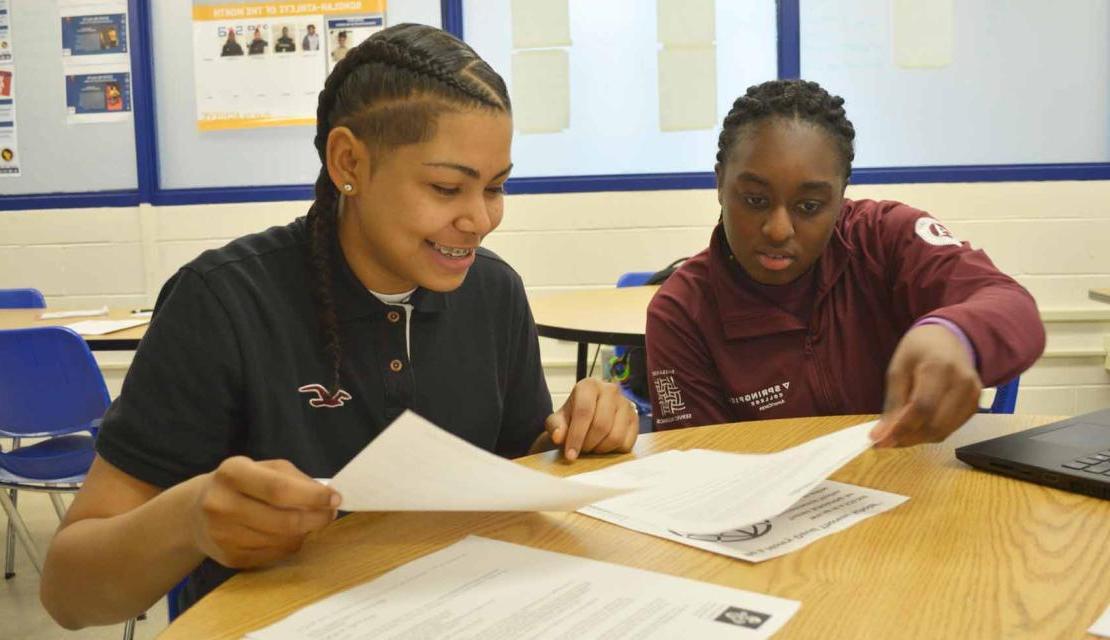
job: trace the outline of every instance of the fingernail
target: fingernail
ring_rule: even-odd
[[[574,449],[567,449],[565,453],[566,458],[573,461],[577,456],[578,452]]]
[[[888,423],[880,423],[871,430],[869,437],[876,443],[884,439],[889,433],[891,425]]]
[[[340,495],[337,493],[333,493],[330,498],[329,503],[331,507],[335,508],[340,505],[342,500]]]
[[[556,444],[561,443],[563,439],[563,428],[557,428],[553,435],[553,439]]]

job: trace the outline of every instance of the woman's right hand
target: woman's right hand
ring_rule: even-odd
[[[194,542],[198,550],[222,565],[239,569],[261,566],[298,551],[309,533],[322,529],[336,517],[336,508],[342,500],[337,492],[306,475],[286,460],[255,461],[243,456],[236,456],[223,461],[215,471],[193,479],[198,488],[189,516]]]

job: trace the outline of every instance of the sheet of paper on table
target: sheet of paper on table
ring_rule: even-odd
[[[641,638],[758,639],[772,636],[797,612],[800,602],[478,537],[470,536],[448,547],[401,566],[373,580],[310,605],[272,625],[246,634],[250,640],[350,640],[366,638],[528,638],[536,640],[612,638]]]

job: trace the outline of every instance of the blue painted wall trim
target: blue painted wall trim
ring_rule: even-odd
[[[157,144],[154,82],[150,6],[146,0],[129,0],[131,42],[132,90],[139,202],[150,202],[159,185],[159,174]]]
[[[4,196],[0,197],[0,211],[13,211],[47,209],[59,209],[101,207],[136,207],[140,202],[138,190],[121,190],[114,191],[75,193],[57,193]]]
[[[800,78],[800,17],[799,0],[777,0],[776,4],[778,77],[780,79],[795,79]]]
[[[441,12],[442,28],[460,39],[464,39],[464,32],[462,0],[441,0]]]
[[[159,206],[256,202],[310,200],[314,197],[314,189],[312,185],[275,185],[273,186],[245,187],[222,187],[179,189],[159,190],[154,195],[152,204]]]

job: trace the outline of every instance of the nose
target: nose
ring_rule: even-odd
[[[480,194],[476,199],[468,200],[462,213],[455,221],[456,228],[465,233],[474,234],[481,238],[488,234],[496,226],[494,213],[489,209],[493,205]]]
[[[793,222],[789,213],[784,206],[778,206],[773,209],[764,222],[761,230],[770,243],[777,245],[783,244],[789,240],[794,236]]]

